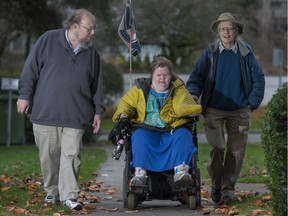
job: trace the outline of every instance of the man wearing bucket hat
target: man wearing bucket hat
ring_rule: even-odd
[[[235,190],[235,185],[240,173],[247,143],[252,111],[258,108],[263,99],[265,84],[264,76],[262,69],[253,52],[250,46],[239,37],[244,31],[244,25],[238,21],[237,17],[231,13],[227,12],[222,14],[211,24],[211,29],[217,36],[216,40],[206,48],[193,69],[187,83],[188,90],[193,97],[201,102],[203,113],[203,121],[206,137],[211,147],[210,156],[210,160],[208,164],[208,171],[212,181],[211,196],[212,200],[216,203],[223,202],[227,202],[234,198]],[[227,130],[227,144],[225,144],[224,130]]]

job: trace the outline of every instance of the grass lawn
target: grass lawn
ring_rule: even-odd
[[[253,145],[248,145],[245,156],[244,161],[241,172],[240,177],[238,180],[239,183],[267,183],[268,179],[266,175],[266,169],[264,163],[264,153],[262,148],[261,145],[255,144],[251,144]],[[198,156],[199,160],[198,162],[198,166],[201,172],[201,179],[202,183],[206,183],[206,184],[210,185],[210,178],[207,171],[207,165],[209,158],[209,153],[210,149],[209,145],[201,143],[197,146],[199,146]]]
[[[49,206],[43,202],[45,195],[43,188],[37,147],[35,145],[13,146],[13,145],[9,147],[1,146],[0,151],[1,164],[0,165],[0,215],[7,215],[7,208],[12,209],[15,214],[12,213],[8,215],[26,215],[29,213],[33,215],[52,215],[56,212],[63,212],[60,214],[68,214],[68,211],[64,211],[62,205],[57,205]],[[85,183],[94,178],[95,173],[101,162],[105,161],[107,157],[105,150],[96,146],[87,146],[83,148],[81,153],[82,163],[79,181],[81,183]]]

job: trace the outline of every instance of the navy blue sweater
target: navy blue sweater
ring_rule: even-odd
[[[242,86],[241,80],[240,61],[240,57],[239,50],[236,55],[232,50],[225,50],[219,54],[217,61],[215,82],[215,86],[210,99],[208,106],[214,108],[223,110],[228,111],[236,110],[244,107],[248,105],[248,100],[245,96]]]

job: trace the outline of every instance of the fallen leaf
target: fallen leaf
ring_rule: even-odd
[[[118,211],[118,208],[117,207],[113,208],[101,207],[99,207],[96,209],[103,210],[110,212],[114,212]]]
[[[252,176],[258,173],[257,172],[256,170],[250,170],[249,173],[250,176]]]
[[[78,197],[78,201],[82,202],[84,204],[96,203],[100,203],[101,201],[101,197],[89,194],[86,193],[82,191],[80,194],[79,199]]]
[[[124,212],[129,214],[130,213],[137,213],[139,211],[137,210],[127,210],[129,211],[124,211]]]
[[[114,212],[118,211],[118,210],[117,206],[116,208],[106,208],[106,211],[110,212]]]
[[[252,216],[255,216],[260,214],[262,214],[260,213],[264,211],[260,209],[256,209],[252,211]]]
[[[228,215],[238,215],[239,213],[240,212],[236,209],[232,209],[228,211]]]
[[[263,196],[262,199],[264,201],[271,201],[272,200],[272,196]]]
[[[119,202],[123,202],[123,201],[122,197],[118,196],[114,196],[115,201]]]
[[[254,193],[255,192],[247,191],[239,191],[235,194],[241,197],[245,197],[249,195],[253,195]]]
[[[10,206],[12,207],[8,207],[7,210],[6,208],[7,212],[11,213],[22,214],[29,214],[29,211],[28,210],[23,208],[19,208],[16,206]]]
[[[257,206],[263,206],[262,201],[260,200],[255,200],[254,205]]]
[[[91,211],[87,210],[85,207],[81,210],[70,210],[69,214],[70,212],[69,216],[70,214],[75,215],[86,215],[91,214]]]
[[[2,189],[1,187],[1,192],[4,192],[9,190],[11,188],[9,187],[3,187]]]
[[[6,174],[2,174],[0,177],[0,182],[2,182],[6,184],[10,183],[11,181],[8,175]]]
[[[110,195],[114,194],[118,191],[112,190],[103,190],[104,193]]]
[[[201,191],[201,197],[206,198],[211,198],[211,196],[209,192],[207,191]]]
[[[204,207],[206,208],[202,208],[203,214],[209,214],[215,210],[215,208],[213,207]]]
[[[103,198],[105,200],[112,200],[114,198],[112,196],[108,196]]]
[[[235,196],[235,198],[234,199],[240,202],[244,201],[243,200],[240,196]]]
[[[54,208],[48,207],[43,209],[44,212],[49,211],[50,211]]]
[[[88,210],[94,210],[98,207],[90,205],[89,205],[85,205],[85,209]]]
[[[227,208],[216,208],[215,211],[216,213],[221,214],[226,214],[227,216],[228,210]]]
[[[36,190],[34,189],[38,188],[39,185],[32,182],[30,184],[29,182],[26,186],[27,190]]]

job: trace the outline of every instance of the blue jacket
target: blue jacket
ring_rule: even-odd
[[[186,84],[189,91],[191,95],[201,96],[201,102],[203,113],[207,108],[207,106],[213,90],[214,90],[216,67],[217,58],[219,53],[219,39],[218,39],[206,48],[198,61],[193,69],[191,74]],[[240,53],[240,59],[242,84],[243,90],[248,100],[250,106],[252,110],[257,109],[262,101],[264,96],[265,82],[264,75],[262,69],[253,52],[250,46],[241,40],[237,40],[238,46],[238,50]]]

